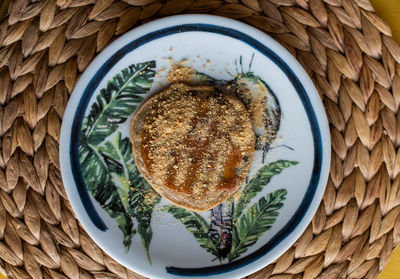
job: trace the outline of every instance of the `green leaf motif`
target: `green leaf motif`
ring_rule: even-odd
[[[116,138],[113,142],[114,142],[119,159],[118,162],[122,167],[122,174],[118,174],[117,176],[124,188],[124,192],[121,196],[124,201],[126,200],[128,212],[133,218],[136,218],[138,224],[137,231],[141,238],[143,246],[150,264],[151,264],[151,259],[149,253],[149,248],[153,232],[150,224],[154,207],[160,202],[161,198],[158,193],[154,191],[150,185],[141,175],[135,164],[134,159],[132,155],[131,144],[128,138],[121,139],[120,133],[117,133]]]
[[[283,170],[299,163],[295,161],[279,160],[269,164],[261,168],[253,177],[243,190],[242,194],[235,206],[233,216],[233,222],[235,223],[242,213],[243,211],[254,197],[263,190],[264,186],[265,186],[269,183],[273,176],[280,174]]]
[[[209,225],[205,219],[202,216],[195,212],[190,211],[173,205],[163,206],[162,210],[171,214],[175,217],[174,218],[181,222],[186,228],[196,239],[200,246],[204,248],[209,252],[216,256],[218,259],[218,251],[210,237],[208,235]]]
[[[131,186],[129,190],[128,198],[129,208],[128,213],[133,217],[135,217],[138,223],[138,232],[142,240],[142,244],[146,251],[147,257],[151,264],[151,259],[149,253],[149,246],[153,235],[151,226],[150,224],[152,215],[155,205],[159,203],[161,199],[158,193],[156,193],[146,180],[141,176],[137,168],[135,167],[130,170],[130,174]]]
[[[97,151],[103,159],[109,172],[114,174],[121,186],[117,186],[121,199],[124,205],[127,210],[129,209],[128,198],[128,194],[130,186],[129,171],[130,169],[136,167],[133,163],[132,165],[133,159],[129,161],[125,161],[122,152],[121,147],[126,145],[130,146],[129,139],[127,138],[121,139],[121,133],[117,131],[110,139],[110,140],[105,142],[97,148]]]
[[[283,206],[283,201],[285,200],[287,192],[285,189],[278,190],[263,197],[256,203],[251,206],[244,215],[242,212],[256,195],[270,182],[273,176],[281,173],[285,169],[298,163],[294,161],[279,160],[261,168],[257,173],[245,187],[239,201],[233,203],[233,208],[234,216],[232,224],[232,244],[229,253],[225,256],[221,257],[221,251],[219,251],[219,241],[214,241],[210,234],[210,224],[200,215],[194,212],[173,205],[165,206],[161,210],[172,214],[174,218],[181,222],[186,228],[195,238],[201,246],[221,261],[226,258],[230,262],[238,258],[242,254],[246,252],[264,233],[270,229],[277,219],[279,209]],[[225,221],[221,218],[222,223]],[[218,228],[223,226],[215,226]]]
[[[156,64],[154,60],[132,65],[124,69],[107,82],[106,87],[102,89],[92,105],[88,116],[83,119],[79,149],[82,174],[88,190],[96,200],[117,223],[124,235],[124,245],[128,251],[132,241],[132,237],[137,232],[133,228],[133,221],[129,207],[129,199],[130,183],[134,178],[131,172],[136,170],[131,150],[131,145],[128,138],[121,139],[121,134],[118,132],[108,139],[117,129],[119,124],[123,123],[132,114],[143,99],[142,95],[148,93],[153,82]],[[143,239],[146,235],[144,243],[147,254],[152,234],[149,220],[147,223],[147,227],[143,228],[143,222],[138,220],[138,231]],[[151,216],[152,208],[147,211]]]
[[[227,261],[231,262],[247,251],[249,247],[253,245],[264,233],[270,229],[275,222],[279,214],[278,210],[283,206],[283,202],[286,198],[287,191],[285,189],[281,189],[269,194],[265,197],[261,198],[258,203],[256,203],[249,208],[246,213],[239,218],[234,227],[233,232],[232,247]]]
[[[155,61],[148,61],[150,62],[140,63],[127,67],[107,82],[106,88],[101,89],[100,92],[91,108],[90,112],[87,118],[87,125],[84,132],[87,143],[95,146],[103,142],[105,138],[114,132],[117,128],[119,124],[125,122],[128,116],[133,113],[137,106],[143,99],[142,95],[148,93],[153,81],[155,73]]]
[[[136,166],[132,154],[131,145],[128,138],[121,138],[121,133],[117,132],[112,138],[99,148],[99,151],[102,157],[108,159],[108,168],[110,172],[114,172],[118,180],[122,186],[118,188],[120,195],[120,197],[128,213],[131,217],[136,218],[138,224],[137,231],[142,239],[142,243],[148,258],[150,264],[151,260],[149,253],[149,248],[152,237],[152,229],[150,225],[152,215],[155,205],[159,203],[161,198],[153,189],[141,175]]]
[[[81,170],[88,190],[99,204],[106,210],[107,214],[116,220],[124,236],[124,245],[128,251],[131,244],[131,240],[136,231],[133,228],[133,223],[131,218],[127,212],[120,198],[118,189],[112,179],[112,175],[102,157],[100,154],[86,145],[80,145],[79,149],[80,153],[80,160]]]

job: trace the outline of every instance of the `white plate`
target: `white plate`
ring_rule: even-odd
[[[61,130],[60,157],[62,176],[70,202],[81,224],[100,247],[120,263],[140,274],[153,278],[217,277],[238,278],[251,274],[275,260],[293,244],[309,224],[318,207],[325,189],[330,165],[330,137],[326,115],[318,93],[303,68],[281,45],[257,29],[234,20],[209,15],[184,15],[160,19],[134,29],[117,40],[99,54],[81,77],[68,103]],[[242,81],[267,99],[270,116],[279,120],[279,130],[275,140],[263,150],[257,150],[244,188],[247,194],[240,197],[232,204],[223,203],[212,211],[199,214],[172,206],[164,199],[159,199],[138,172],[133,163],[128,135],[128,124],[138,105],[150,95],[167,85],[166,76],[174,61],[181,62],[195,70],[195,76],[212,83],[233,85]],[[270,104],[275,104],[275,109],[271,111]]]

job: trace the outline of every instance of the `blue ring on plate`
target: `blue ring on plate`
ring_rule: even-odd
[[[111,68],[118,62],[128,53],[137,48],[153,40],[178,33],[187,32],[206,32],[215,33],[231,37],[247,44],[256,49],[275,63],[286,75],[295,89],[305,109],[312,131],[314,146],[314,164],[310,181],[306,192],[300,205],[290,220],[270,241],[254,252],[231,263],[200,268],[190,268],[166,267],[167,272],[175,275],[186,276],[209,276],[228,272],[242,267],[253,262],[267,253],[287,237],[290,233],[294,231],[303,218],[307,211],[314,196],[319,181],[322,164],[322,143],[319,125],[314,111],[306,91],[293,71],[280,57],[269,48],[253,38],[239,31],[230,28],[209,24],[197,24],[186,24],[178,25],[158,30],[147,34],[127,44],[115,53],[103,64],[90,81],[86,87],[77,108],[72,127],[70,152],[71,166],[74,179],[82,202],[92,222],[102,231],[108,229],[96,211],[92,203],[81,173],[78,148],[82,122],[89,102],[95,90]]]

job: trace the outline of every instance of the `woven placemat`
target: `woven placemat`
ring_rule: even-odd
[[[313,221],[296,244],[275,262],[248,278],[325,278],[375,278],[389,260],[392,250],[400,242],[400,154],[397,150],[400,143],[400,116],[397,112],[400,104],[400,48],[392,39],[389,27],[378,18],[368,0],[211,0],[189,1],[126,0],[122,1],[64,0],[14,0],[5,19],[0,22],[0,136],[0,267],[4,268],[10,278],[142,278],[117,263],[102,251],[83,230],[73,213],[62,185],[58,155],[58,145],[61,121],[70,94],[78,78],[98,52],[119,36],[134,27],[155,18],[180,13],[210,13],[239,19],[264,31],[280,42],[303,64],[319,90],[329,117],[332,142],[332,159],[330,176],[325,195]]]

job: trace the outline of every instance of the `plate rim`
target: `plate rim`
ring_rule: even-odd
[[[84,72],[73,90],[64,114],[70,116],[63,119],[60,137],[60,163],[63,183],[72,187],[65,187],[71,205],[78,219],[94,241],[106,252],[123,265],[139,273],[152,278],[161,278],[159,273],[155,274],[151,269],[133,265],[129,261],[122,259],[110,249],[105,248],[101,241],[96,237],[95,231],[88,222],[92,223],[87,215],[87,211],[82,206],[81,200],[77,193],[77,186],[71,170],[70,154],[71,132],[79,102],[89,82],[97,72],[103,63],[122,47],[148,33],[176,25],[191,24],[211,24],[240,31],[260,42],[272,51],[288,65],[303,86],[309,98],[320,131],[322,150],[322,158],[319,182],[318,182],[312,199],[301,221],[282,239],[278,245],[258,258],[235,269],[212,274],[194,275],[198,276],[211,276],[220,274],[231,275],[236,277],[248,275],[264,267],[271,262],[276,259],[292,246],[305,230],[311,221],[321,201],[329,175],[331,152],[329,125],[324,108],[318,93],[310,78],[298,61],[285,49],[273,39],[263,32],[249,25],[232,19],[211,15],[194,15],[190,14],[172,16],[155,20],[140,26],[128,32],[119,38],[98,54]],[[182,275],[175,276],[170,273],[171,277],[182,278]]]

